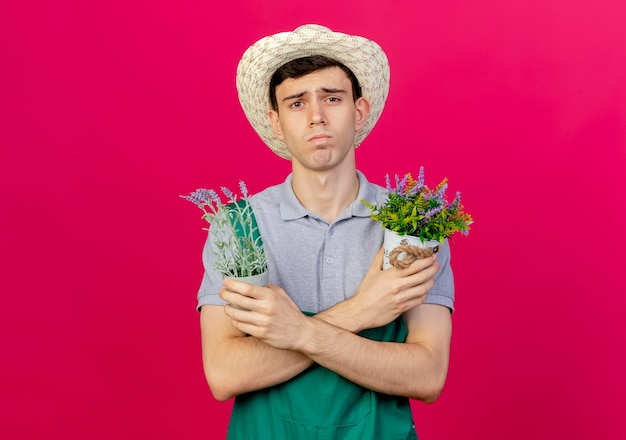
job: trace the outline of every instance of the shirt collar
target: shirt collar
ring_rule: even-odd
[[[366,217],[370,216],[370,209],[362,203],[362,199],[372,202],[379,202],[383,196],[383,188],[373,184],[369,183],[364,174],[357,170],[356,172],[359,180],[359,191],[356,198],[342,215],[339,216],[337,220],[352,217]],[[284,182],[281,186],[280,201],[280,214],[282,220],[293,220],[305,217],[313,214],[303,207],[295,195],[292,188],[292,174],[289,174]]]
[[[280,214],[282,220],[293,220],[307,216],[309,213],[301,204],[293,192],[292,183],[293,178],[291,172],[287,177],[285,181],[281,186],[280,201]]]

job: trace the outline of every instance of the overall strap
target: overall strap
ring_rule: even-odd
[[[229,214],[229,219],[235,228],[237,236],[242,238],[251,237],[253,243],[262,246],[262,242],[253,208],[252,208],[247,199],[241,199],[225,206]]]

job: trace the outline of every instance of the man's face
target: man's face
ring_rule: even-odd
[[[288,79],[276,87],[276,93],[278,112],[271,110],[269,115],[276,136],[285,142],[292,155],[292,161],[295,167],[299,165],[310,170],[321,171],[331,169],[344,162],[347,157],[352,157],[355,132],[362,127],[369,113],[370,106],[368,100],[364,98],[353,101],[351,82],[344,71],[337,66],[316,71],[296,79]]]

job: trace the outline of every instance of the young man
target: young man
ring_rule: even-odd
[[[409,268],[382,270],[382,227],[371,219],[362,199],[379,203],[384,199],[384,189],[368,182],[355,166],[355,149],[374,126],[383,108],[389,88],[389,68],[386,56],[376,43],[361,37],[336,33],[317,25],[305,25],[293,31],[263,38],[248,49],[239,64],[237,79],[239,98],[249,121],[266,144],[281,157],[291,160],[292,172],[283,184],[271,187],[251,198],[267,256],[271,283],[265,288],[223,278],[212,269],[213,257],[208,244],[203,254],[205,273],[199,293],[204,370],[213,395],[220,401],[236,396],[228,434],[229,439],[301,440],[306,439],[416,439],[408,397],[432,403],[439,396],[445,381],[448,366],[454,289],[447,244],[436,256],[415,261]]]

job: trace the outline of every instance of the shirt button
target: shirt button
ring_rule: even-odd
[[[333,259],[329,257],[326,259],[326,261],[329,265],[330,264],[333,262]]]

